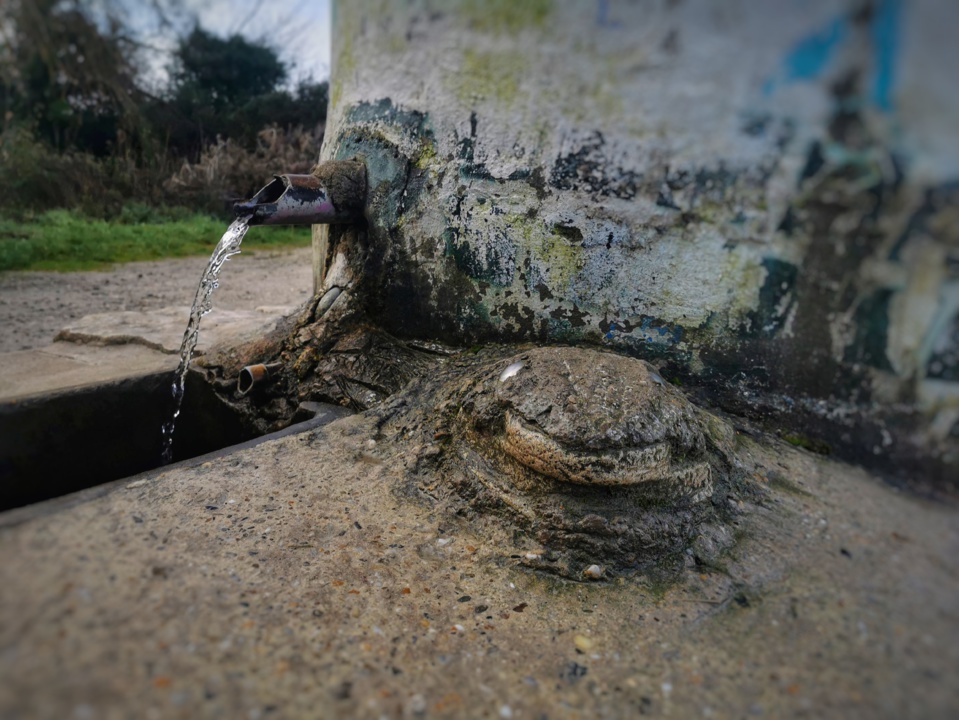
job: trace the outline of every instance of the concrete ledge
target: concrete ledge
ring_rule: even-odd
[[[166,308],[150,312],[120,312],[89,315],[63,329],[58,335],[58,341],[39,349],[0,354],[0,403],[10,402],[40,394],[106,383],[143,375],[174,370],[178,362],[177,355],[189,314],[189,308]],[[204,317],[196,355],[202,355],[214,347],[225,347],[261,337],[274,328],[278,321],[295,308],[285,306],[269,306],[250,311],[215,311]]]
[[[117,478],[128,476],[158,465],[161,451],[161,426],[172,415],[171,382],[189,309],[168,308],[148,313],[119,312],[87,316],[59,333],[60,340],[45,348],[0,355],[0,467],[0,510],[54,497]],[[175,457],[190,457],[248,439],[253,432],[199,379],[191,374],[176,437]],[[199,351],[241,342],[266,334],[290,308],[278,307],[246,312],[215,312],[204,318]]]
[[[0,513],[0,529],[11,527],[33,519],[65,511],[70,508],[96,499],[122,488],[130,489],[141,486],[158,476],[197,467],[267,442],[271,442],[292,435],[307,433],[353,414],[349,409],[323,403],[317,403],[317,413],[312,419],[297,423],[281,430],[180,461],[108,482],[96,484],[90,487],[32,504],[19,507]]]
[[[53,392],[113,382],[128,378],[163,372],[173,373],[177,365],[177,358],[140,345],[131,344],[106,347],[65,342],[56,342],[45,348],[0,354],[0,364],[6,369],[0,375],[0,403],[8,404],[21,402],[29,398]]]
[[[57,335],[57,339],[78,343],[92,343],[98,345],[114,345],[137,344],[169,354],[178,354],[189,317],[189,307],[168,307],[146,312],[124,311],[89,315],[63,328]],[[296,308],[285,306],[264,306],[251,311],[214,310],[203,318],[196,354],[201,355],[213,348],[239,344],[262,336],[273,327],[278,319],[293,312]]]
[[[759,477],[778,478],[766,506],[749,508],[743,518],[744,540],[722,568],[692,568],[683,584],[662,586],[639,579],[576,585],[521,569],[512,558],[530,547],[494,516],[460,517],[443,512],[444,479],[426,471],[410,475],[402,446],[376,441],[376,419],[359,415],[310,432],[264,442],[199,464],[147,474],[67,507],[43,506],[14,526],[0,521],[0,718],[166,717],[629,717],[640,714],[682,717],[763,715],[770,717],[952,717],[959,708],[959,695],[949,670],[959,664],[956,611],[959,594],[959,528],[955,511],[899,495],[859,471],[778,445],[743,445]]]

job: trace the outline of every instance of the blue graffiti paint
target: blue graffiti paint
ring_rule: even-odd
[[[597,5],[596,25],[600,27],[615,28],[621,27],[622,23],[610,19],[609,14],[609,0],[598,0]]]
[[[673,326],[649,316],[642,316],[637,324],[633,325],[631,320],[611,320],[603,336],[605,341],[610,342],[625,343],[630,346],[644,345],[662,348],[672,346],[682,341],[684,334],[684,329],[680,326]]]
[[[882,0],[874,16],[871,28],[875,57],[875,72],[872,93],[872,100],[881,111],[888,112],[893,109],[892,93],[895,79],[895,66],[899,43],[899,33],[901,0]]]
[[[653,342],[679,343],[682,339],[684,329],[680,326],[671,327],[655,323],[654,319],[649,317],[645,317],[638,328],[644,333],[646,341]]]
[[[835,51],[845,38],[847,27],[846,18],[839,18],[832,21],[826,28],[802,39],[785,58],[786,81],[807,80],[815,79],[825,70],[832,58]]]
[[[828,67],[837,49],[846,38],[848,27],[846,18],[840,17],[833,20],[825,27],[818,30],[799,41],[786,55],[777,78],[770,78],[764,83],[763,92],[767,96],[773,93],[780,82],[788,83],[815,79]]]
[[[805,37],[792,47],[785,57],[776,75],[767,79],[763,86],[763,95],[770,96],[780,85],[795,82],[815,80],[825,72],[834,59],[838,49],[847,40],[849,33],[848,18],[840,16]],[[873,51],[872,85],[869,98],[874,105],[884,112],[892,112],[896,64],[899,49],[902,8],[902,0],[879,0],[869,28]]]

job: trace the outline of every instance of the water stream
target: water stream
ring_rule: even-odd
[[[212,310],[212,293],[219,285],[218,276],[227,259],[241,251],[241,243],[249,228],[250,215],[236,219],[229,227],[217,245],[200,280],[180,349],[180,361],[172,384],[173,410],[170,420],[162,425],[162,464],[169,464],[173,458],[173,446],[175,423],[180,414],[185,388],[185,381],[189,366],[198,341],[201,318]]]

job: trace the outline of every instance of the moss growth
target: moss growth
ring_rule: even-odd
[[[415,166],[419,169],[424,170],[429,168],[437,156],[437,152],[435,146],[432,142],[424,143],[422,150],[415,161]]]
[[[571,228],[554,227],[548,235],[541,221],[525,214],[512,213],[506,216],[509,232],[519,236],[523,241],[516,246],[526,249],[529,254],[531,262],[548,281],[548,285],[552,288],[565,289],[576,275],[581,271],[584,263],[584,256],[581,239],[581,233],[575,232],[580,236],[578,241],[575,234],[570,232]]]
[[[537,29],[543,27],[553,10],[553,0],[471,0],[463,5],[463,14],[474,29],[499,35],[504,34],[515,35],[526,29]]]
[[[827,455],[831,454],[832,449],[829,444],[815,439],[799,433],[783,434],[783,439],[788,443],[796,447],[799,447],[814,453],[823,455]]]
[[[531,249],[534,256],[543,263],[545,272],[549,275],[553,287],[566,288],[572,280],[582,269],[584,261],[582,245],[571,241],[561,233],[554,231],[548,235],[544,234],[533,235]]]
[[[489,53],[466,49],[463,54],[460,72],[454,76],[455,92],[461,101],[467,102],[475,96],[495,99],[505,104],[511,104],[518,96],[520,80],[527,68],[522,54],[515,52]]]

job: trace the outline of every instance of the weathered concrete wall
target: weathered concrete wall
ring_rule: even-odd
[[[623,1],[527,0],[386,3],[370,0],[339,3],[335,9],[332,95],[325,158],[366,157],[371,183],[368,236],[362,250],[371,313],[393,333],[475,342],[497,339],[598,343],[659,361],[665,372],[732,410],[769,418],[775,425],[857,460],[945,480],[959,476],[959,182],[959,47],[951,37],[959,22],[959,5],[935,0],[724,2],[704,0]]]

